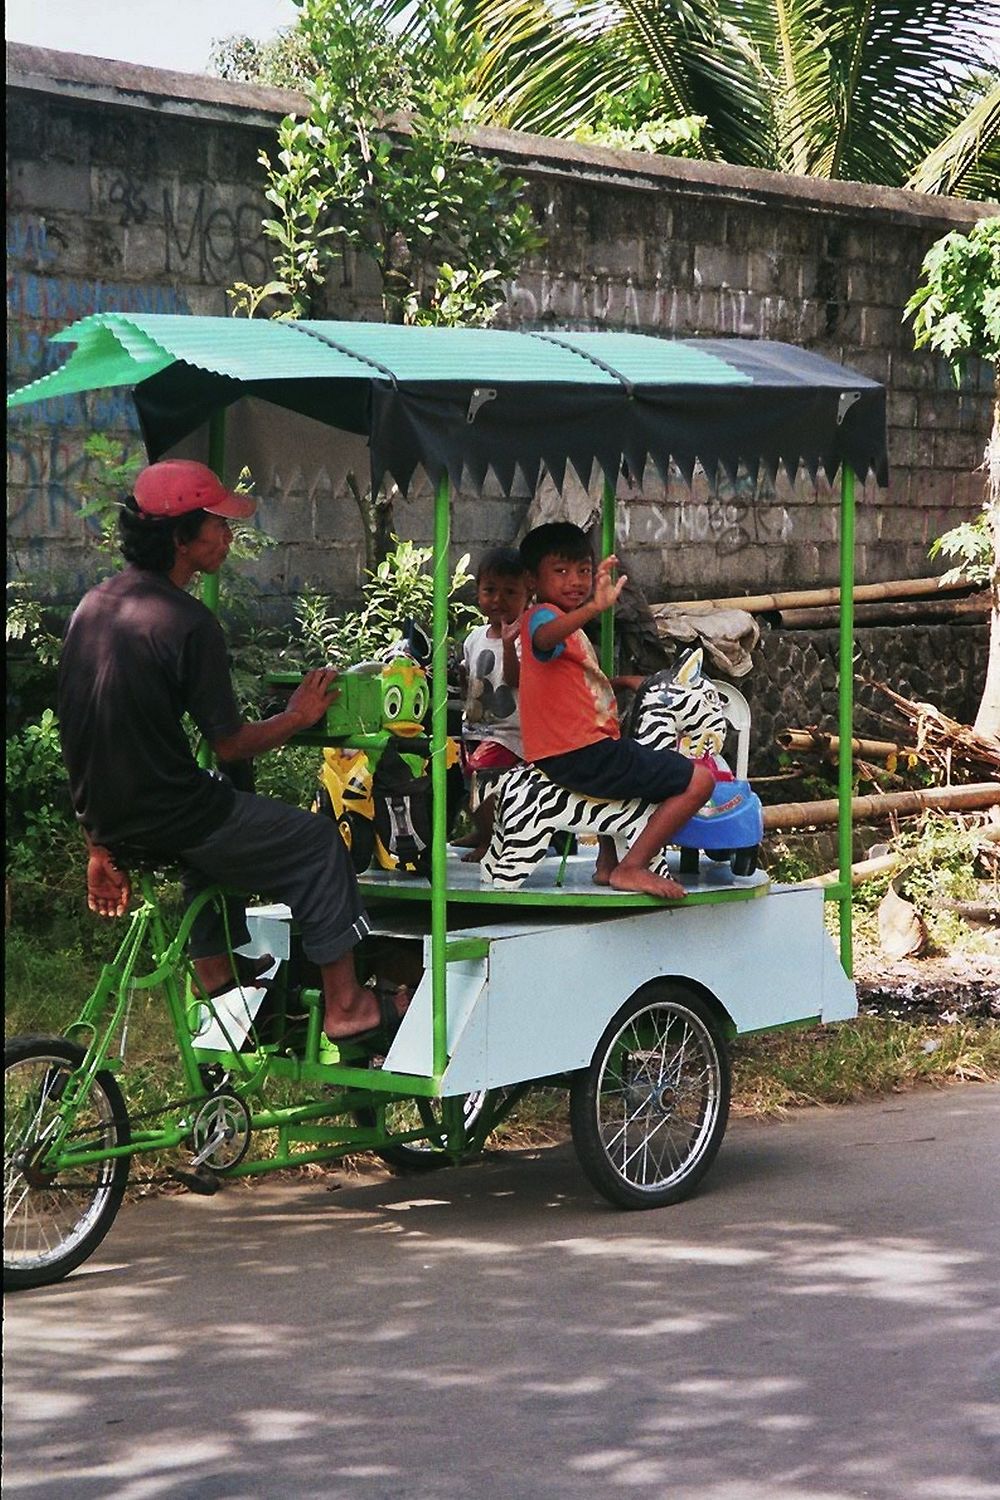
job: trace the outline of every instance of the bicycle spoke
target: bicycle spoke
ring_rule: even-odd
[[[107,1074],[97,1074],[90,1082],[85,1103],[67,1097],[66,1082],[78,1069],[84,1055],[81,1049],[63,1040],[16,1039],[5,1047],[4,1256],[5,1285],[39,1285],[58,1278],[79,1262],[101,1238],[118,1207],[128,1172],[127,1157],[74,1166],[72,1177],[61,1177],[44,1167],[46,1152],[69,1124],[68,1136],[95,1151],[128,1141],[128,1126],[119,1090]]]
[[[608,1047],[597,1096],[599,1138],[609,1164],[622,1180],[643,1189],[659,1188],[682,1176],[707,1139],[719,1110],[720,1086],[710,1038],[698,1018],[673,1006],[653,1004],[631,1017]]]

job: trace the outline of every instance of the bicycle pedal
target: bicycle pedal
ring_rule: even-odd
[[[176,1167],[172,1169],[169,1175],[179,1181],[193,1193],[204,1196],[212,1196],[219,1191],[223,1184],[217,1175],[203,1166],[184,1168]]]

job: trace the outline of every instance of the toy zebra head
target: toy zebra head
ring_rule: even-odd
[[[673,748],[694,760],[706,755],[720,756],[725,742],[727,725],[721,696],[710,681],[702,675],[703,652],[701,646],[690,649],[673,667],[648,677],[638,689],[627,716],[624,733],[655,749]]]

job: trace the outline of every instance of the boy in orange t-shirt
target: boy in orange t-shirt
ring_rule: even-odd
[[[615,604],[628,578],[612,578],[618,559],[610,555],[595,570],[589,541],[580,527],[559,521],[534,528],[522,541],[520,551],[536,602],[523,615],[521,629],[520,710],[525,756],[557,784],[590,797],[623,799],[640,798],[655,805],[644,828],[619,863],[614,839],[601,837],[594,881],[619,889],[679,900],[687,893],[678,882],[654,874],[648,866],[656,855],[711,796],[715,779],[708,767],[671,750],[654,750],[631,739],[621,738],[612,683],[605,677],[582,627]]]

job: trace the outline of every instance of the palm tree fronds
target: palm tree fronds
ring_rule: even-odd
[[[911,174],[906,186],[918,191],[947,193],[955,196],[1000,197],[1000,78],[996,78],[987,93],[980,97],[939,143],[928,153]]]

